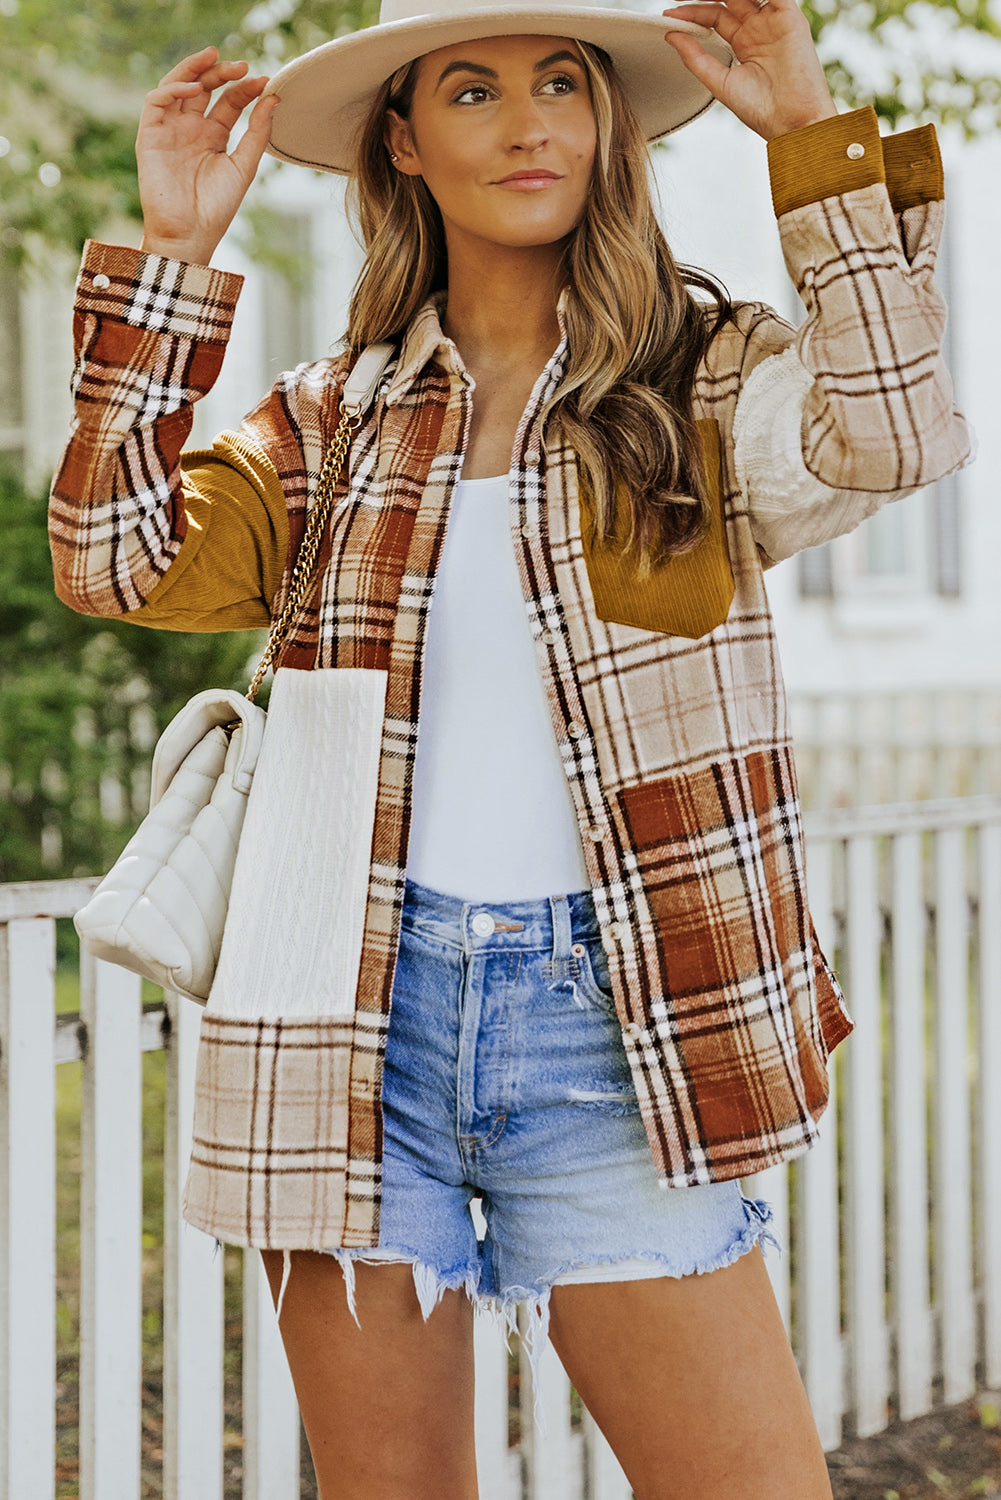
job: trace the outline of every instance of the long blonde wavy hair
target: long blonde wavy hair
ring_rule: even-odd
[[[580,41],[596,121],[597,151],[586,211],[564,249],[565,321],[569,351],[566,373],[544,416],[576,453],[593,500],[595,533],[606,540],[612,534],[618,495],[630,509],[625,544],[642,572],[699,541],[707,519],[702,447],[693,413],[694,376],[711,340],[733,311],[723,287],[703,272],[676,264],[658,224],[651,196],[647,144],[606,52]],[[417,59],[401,68],[383,85],[362,134],[348,197],[367,252],[350,304],[347,342],[351,349],[399,338],[430,293],[447,287],[446,244],[440,212],[422,178],[394,171],[385,142],[388,108],[409,119],[417,76]]]

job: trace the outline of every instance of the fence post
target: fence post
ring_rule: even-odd
[[[298,1500],[300,1488],[299,1408],[260,1251],[254,1248],[243,1249],[243,1500]]]
[[[985,1378],[988,1387],[1001,1387],[1001,1089],[996,1085],[1001,1076],[1001,825],[989,825],[980,829],[978,1038],[979,1044],[978,1119],[980,1222],[980,1263],[983,1281],[983,1334]]]
[[[165,995],[171,1027],[167,1050],[168,1085],[164,1175],[164,1335],[163,1384],[164,1426],[164,1500],[223,1500],[223,1324],[224,1258],[208,1235],[183,1221],[180,1212],[181,1191],[190,1155],[194,1100],[194,1076],[201,1011],[190,1001],[167,991]]]
[[[55,921],[45,917],[15,919],[0,928],[0,1494],[12,1500],[44,1500],[54,1494],[56,1333],[55,1314],[56,1265],[55,1256]]]
[[[931,1408],[933,1347],[928,1268],[928,1180],[927,1159],[925,1014],[927,937],[923,873],[923,836],[913,831],[893,838],[891,1069],[890,1129],[891,1133],[891,1283],[900,1420],[926,1413]]]
[[[87,1031],[83,1073],[81,1138],[80,1439],[80,1500],[134,1500],[140,1491],[142,1310],[142,1125],[141,982],[138,976],[114,965],[98,962],[81,950],[81,1018]]]
[[[527,1322],[527,1308],[523,1303],[519,1308],[519,1326],[523,1335],[520,1347],[521,1434],[526,1476],[526,1496],[533,1500],[580,1500],[582,1489],[580,1465],[574,1463],[575,1454],[570,1425],[570,1382],[551,1343],[547,1340],[540,1352],[535,1378],[523,1343]],[[538,1433],[535,1425],[536,1379],[539,1387],[539,1404],[544,1433]]]
[[[880,916],[875,838],[868,832],[849,837],[846,850],[847,970],[856,1028],[846,1055],[846,1234],[850,1372],[857,1435],[868,1436],[885,1428],[887,1418],[888,1378],[884,1300],[885,1253],[882,1150],[883,1128],[882,1118]]]
[[[964,828],[952,828],[938,832],[936,851],[936,1006],[935,1029],[936,1071],[935,1184],[935,1280],[939,1315],[945,1402],[959,1402],[975,1389],[974,1322],[972,1284],[971,1182],[968,1071],[969,1001],[968,902]]]
[[[836,1068],[833,1058],[828,1063],[830,1095],[815,1144],[797,1163],[797,1218],[798,1232],[797,1305],[798,1309],[796,1337],[805,1386],[824,1450],[832,1450],[841,1444],[843,1401],[843,1356],[840,1317],[840,1265],[838,1195],[837,1127],[838,1109]],[[808,846],[808,882],[813,919],[823,951],[833,960],[835,943],[833,841],[824,838]]]
[[[487,1312],[478,1312],[474,1321],[475,1405],[475,1428],[478,1483],[481,1500],[510,1500],[521,1493],[520,1476],[516,1486],[512,1486],[512,1469],[508,1445],[508,1348],[502,1324]]]

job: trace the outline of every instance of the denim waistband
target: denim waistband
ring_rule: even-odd
[[[586,890],[526,901],[470,901],[420,885],[408,878],[405,884],[402,924],[405,929],[420,931],[469,954],[492,949],[515,949],[544,951],[558,958],[567,957],[573,942],[596,939],[601,935],[592,894]]]

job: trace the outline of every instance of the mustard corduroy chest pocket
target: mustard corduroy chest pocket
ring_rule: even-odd
[[[708,485],[709,525],[696,547],[685,553],[671,557],[641,578],[632,557],[623,554],[623,545],[629,529],[624,505],[617,504],[613,536],[606,541],[592,540],[595,508],[585,479],[579,485],[580,518],[585,562],[598,619],[697,640],[725,622],[734,596],[734,578],[728,550],[723,489],[721,441],[717,421],[704,418],[697,423],[702,439]]]

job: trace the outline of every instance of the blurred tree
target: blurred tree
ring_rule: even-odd
[[[84,239],[112,221],[139,217],[132,148],[141,95],[181,56],[214,39],[228,55],[247,55],[254,67],[272,72],[283,60],[327,38],[377,20],[378,0],[264,0],[248,12],[246,0],[96,0],[84,7],[70,0],[0,0],[0,22],[4,67],[0,83],[0,257],[18,263],[43,241],[78,251]],[[893,127],[910,120],[956,121],[970,135],[1001,125],[1001,28],[997,0],[805,0],[804,7],[822,52],[836,97],[848,108],[869,99]],[[991,37],[999,52],[969,45]]]
[[[70,0],[0,0],[0,40],[4,62],[0,80],[0,260],[15,266],[49,246],[66,247],[76,256],[85,239],[118,220],[141,222],[133,151],[136,125],[143,95],[179,58],[213,41],[225,55],[248,57],[254,71],[273,72],[285,57],[378,19],[378,0],[267,0],[249,12],[246,0],[94,0],[84,8]],[[252,234],[256,246],[266,237]]]
[[[259,641],[256,632],[203,636],[148,630],[120,621],[88,618],[75,613],[55,598],[45,524],[46,497],[26,493],[15,471],[0,467],[0,636],[5,644],[0,670],[0,881],[92,874],[108,867],[147,808],[149,754],[162,728],[192,694],[209,685],[247,687],[247,663]]]

